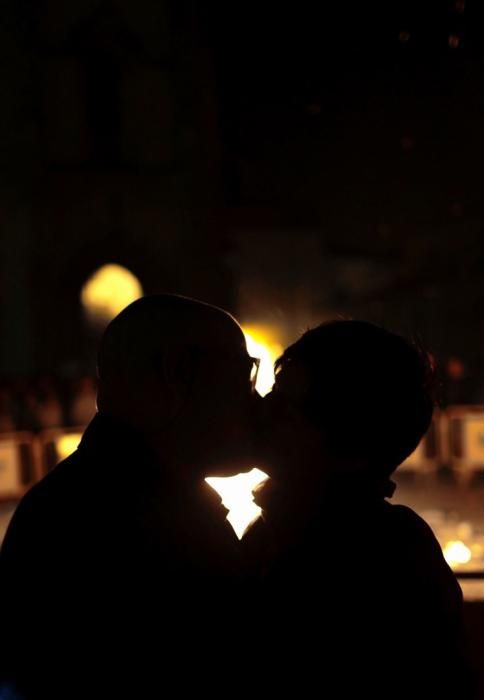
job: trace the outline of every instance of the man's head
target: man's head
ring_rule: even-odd
[[[302,462],[319,470],[323,459],[329,471],[366,475],[385,479],[412,453],[429,427],[433,411],[432,385],[433,369],[430,357],[400,336],[369,323],[356,321],[334,321],[310,330],[284,352],[276,364],[276,382],[267,404],[270,416],[273,459],[288,470]]]
[[[142,298],[128,306],[108,325],[101,342],[98,357],[99,390],[98,405],[100,412],[115,416],[143,432],[168,461],[186,477],[208,473],[232,473],[250,465],[247,461],[251,438],[250,420],[254,398],[251,381],[252,361],[247,352],[244,335],[239,325],[229,314],[215,307],[191,299],[170,295],[156,295]]]

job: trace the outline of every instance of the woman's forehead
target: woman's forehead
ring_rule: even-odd
[[[287,394],[294,398],[301,397],[307,394],[308,384],[308,376],[305,367],[300,363],[289,362],[276,373],[275,386],[276,391]]]

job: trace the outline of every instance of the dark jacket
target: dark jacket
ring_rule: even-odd
[[[171,480],[156,457],[133,430],[99,414],[90,424],[76,452],[60,464],[22,499],[9,526],[0,555],[0,586],[2,606],[2,640],[1,668],[3,680],[15,681],[27,697],[98,697],[109,697],[131,690],[133,697],[147,696],[140,688],[150,688],[150,693],[175,681],[179,693],[196,678],[207,678],[200,674],[208,659],[224,659],[229,668],[231,661],[223,632],[227,602],[237,595],[241,584],[238,544],[217,494],[204,484],[183,487]],[[186,668],[180,675],[180,664]]]
[[[349,488],[329,490],[303,520],[286,508],[277,494],[266,500],[266,522],[260,521],[247,536],[244,547],[260,569],[259,599],[263,601],[257,617],[263,644],[278,661],[278,671],[264,678],[266,691],[292,687],[300,693],[321,691],[321,697],[336,698],[468,698],[473,696],[462,641],[462,595],[459,585],[444,559],[440,547],[428,525],[409,508],[392,505],[379,495],[355,485]],[[280,529],[276,520],[288,519],[287,527]]]

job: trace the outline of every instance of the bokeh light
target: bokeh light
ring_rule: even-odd
[[[55,446],[58,458],[59,461],[63,460],[70,456],[77,448],[82,438],[82,433],[66,433],[66,434],[59,436],[55,442]]]
[[[140,281],[128,269],[116,264],[107,264],[96,271],[85,284],[81,293],[81,301],[87,315],[90,320],[97,323],[107,323],[132,302],[143,296],[143,291]]]
[[[461,541],[448,541],[443,550],[444,556],[448,564],[453,568],[457,566],[466,564],[471,560],[472,554],[470,549]]]

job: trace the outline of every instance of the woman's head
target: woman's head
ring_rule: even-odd
[[[342,320],[323,324],[307,332],[294,344],[288,348],[276,363],[276,380],[273,391],[267,399],[268,430],[267,435],[269,459],[275,469],[284,469],[285,473],[301,468],[307,473],[312,469],[321,470],[322,459],[330,470],[373,474],[382,478],[387,477],[413,452],[430,425],[434,403],[432,393],[434,371],[430,356],[400,336],[367,322]]]

